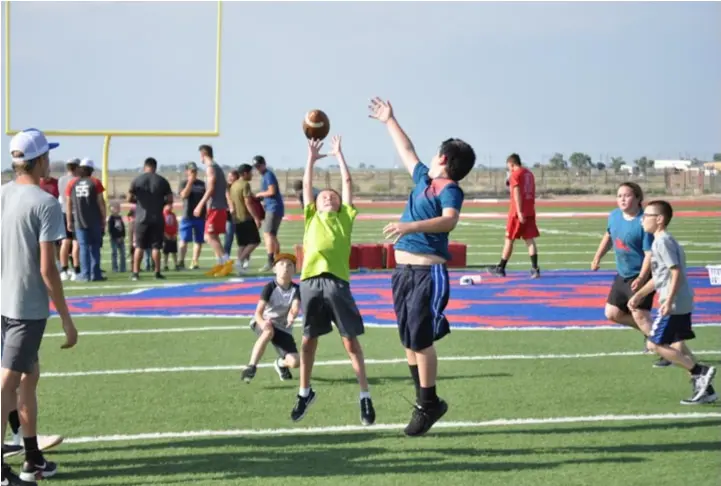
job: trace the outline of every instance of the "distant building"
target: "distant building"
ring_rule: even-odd
[[[691,167],[692,161],[688,160],[654,160],[654,169],[659,170],[673,169],[681,171],[688,171]]]

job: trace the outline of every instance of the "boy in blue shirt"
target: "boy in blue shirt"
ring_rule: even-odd
[[[437,359],[434,342],[450,333],[450,326],[443,312],[448,302],[450,285],[446,264],[450,257],[448,246],[448,234],[456,227],[465,194],[457,184],[473,169],[476,157],[472,147],[460,139],[449,139],[443,142],[429,167],[420,162],[411,142],[394,117],[391,104],[378,98],[371,100],[370,116],[386,124],[399,154],[406,168],[412,176],[415,186],[409,197],[400,222],[388,224],[384,229],[384,236],[395,241],[395,257],[397,265],[392,277],[392,291],[399,332],[416,390],[417,402],[410,421],[405,430],[406,436],[422,436],[447,412],[448,404],[436,395]]]

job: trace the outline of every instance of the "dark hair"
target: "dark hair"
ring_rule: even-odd
[[[470,145],[459,139],[451,138],[444,141],[441,145],[439,152],[439,156],[445,156],[446,160],[446,172],[449,178],[457,182],[463,179],[472,169],[475,163],[476,157],[474,150]]]
[[[253,157],[253,162],[255,165],[262,164],[262,165],[266,165],[266,163],[265,158],[261,155],[257,155]]]
[[[244,163],[239,166],[238,169],[239,174],[245,174],[251,172],[252,172],[252,166]]]
[[[519,155],[516,153],[512,153],[512,154],[508,156],[507,161],[509,161],[515,165],[520,166],[522,165],[521,159]]]
[[[296,191],[301,191],[303,188],[303,181],[301,180],[295,180],[293,184],[293,189]]]
[[[199,146],[198,150],[205,155],[206,155],[211,158],[213,158],[213,150],[212,146],[205,144]]]
[[[78,168],[78,172],[81,178],[82,177],[89,177],[91,176],[93,172],[93,167],[82,166]]]
[[[635,196],[638,201],[639,208],[643,208],[643,200],[644,196],[642,188],[638,184],[633,182],[627,181],[628,182],[621,183],[618,188],[619,189],[622,187],[627,187],[631,189]]]
[[[155,171],[157,170],[157,160],[152,157],[149,157],[145,159],[144,164],[145,167],[148,167]]]
[[[79,161],[78,161],[75,159],[66,163],[66,170],[71,171],[75,171],[79,166]]]
[[[668,226],[673,216],[673,211],[672,207],[670,203],[664,200],[654,200],[648,203],[647,208],[652,206],[656,208],[661,216],[664,218],[664,225]]]
[[[238,170],[232,169],[234,170],[229,171],[229,174],[238,179],[240,178],[240,174]]]

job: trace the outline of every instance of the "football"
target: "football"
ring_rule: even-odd
[[[328,116],[322,110],[312,110],[306,113],[302,126],[306,138],[311,139],[323,140],[329,133],[330,129],[330,124]]]

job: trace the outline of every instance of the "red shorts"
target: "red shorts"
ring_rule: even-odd
[[[225,234],[227,219],[227,213],[225,209],[209,209],[207,212],[205,224],[205,233],[207,234],[216,235]]]
[[[536,238],[540,236],[539,230],[536,225],[535,217],[526,217],[524,223],[521,223],[516,215],[508,219],[506,230],[506,237],[512,240],[524,239],[525,240]]]

